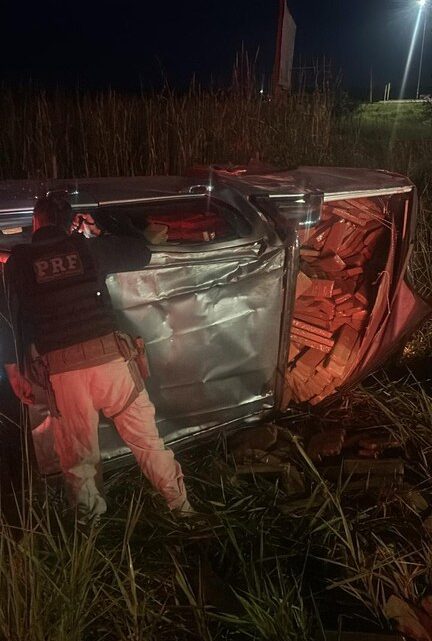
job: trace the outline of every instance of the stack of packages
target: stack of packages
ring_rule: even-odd
[[[375,202],[368,199],[338,201],[325,205],[320,222],[314,229],[300,231],[300,269],[297,281],[296,297],[291,332],[291,342],[286,381],[292,392],[293,400],[299,402],[307,401],[314,405],[322,401],[336,390],[344,380],[360,348],[375,297],[373,285],[377,278],[377,273],[370,273],[367,264],[385,227],[385,213]]]

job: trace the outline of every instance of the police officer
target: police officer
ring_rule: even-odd
[[[22,348],[27,351],[30,342],[34,344],[47,372],[47,385],[52,386],[56,406],[52,409],[54,441],[71,502],[77,508],[80,522],[89,522],[106,512],[106,502],[97,480],[97,469],[100,459],[98,439],[98,411],[113,420],[117,430],[131,450],[144,474],[165,499],[170,509],[186,516],[193,511],[188,502],[180,465],[159,436],[154,418],[155,411],[135,366],[133,344],[130,338],[119,331],[105,280],[106,274],[141,269],[149,263],[151,254],[142,239],[109,235],[86,239],[80,234],[69,234],[73,217],[72,210],[64,195],[52,192],[38,199],[33,213],[33,234],[31,244],[15,246],[5,267],[5,279],[14,327]],[[32,385],[22,373],[12,349],[7,356],[5,368],[15,394],[25,403],[33,403]]]

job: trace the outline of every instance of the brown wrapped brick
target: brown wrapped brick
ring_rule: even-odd
[[[358,291],[355,292],[354,296],[365,308],[368,304],[368,299],[366,293],[366,289],[364,286],[360,287]]]
[[[301,263],[301,268],[303,272],[304,273],[311,279],[317,278],[318,276],[316,268],[311,265],[311,264],[306,262],[302,260]]]
[[[310,278],[305,274],[301,271],[300,271],[297,276],[297,280],[295,298],[298,298],[304,294],[310,287],[312,282]]]
[[[336,379],[333,383],[324,388],[324,389],[321,394],[319,394],[310,399],[308,399],[311,405],[316,405],[324,400],[335,391],[335,390],[340,383],[340,380],[336,381]]]
[[[311,379],[318,388],[318,390],[317,394],[323,393],[322,392],[323,388],[324,389],[332,382],[333,378],[329,380],[329,378],[327,375],[325,376],[320,372],[316,372]]]
[[[311,332],[292,326],[291,335],[297,340],[301,342],[300,339],[307,338],[305,339],[311,340],[321,345],[325,345],[331,348],[336,344],[332,338],[328,338],[318,334]]]
[[[348,293],[352,295],[353,295],[356,289],[357,285],[357,277],[354,277],[350,279],[342,279],[338,281],[337,282],[341,289],[344,294]]]
[[[332,317],[334,313],[334,302],[330,299],[315,299],[317,298],[303,296],[298,302],[295,309],[296,310],[298,309],[305,313],[315,314],[315,312],[321,312],[325,318]]]
[[[296,376],[292,373],[288,378],[290,384],[292,388],[294,394],[296,398],[300,401],[306,401],[312,398],[313,394],[309,390],[306,383],[304,383]]]
[[[319,234],[315,235],[310,241],[307,245],[315,249],[320,250],[322,249],[327,238],[330,233],[332,226],[331,222],[329,220],[328,226],[322,229]]]
[[[336,380],[336,378],[340,379],[343,377],[347,363],[342,364],[338,362],[330,360],[325,366],[325,368]]]
[[[308,322],[317,326],[321,326],[325,329],[329,329],[326,326],[330,320],[328,314],[327,314],[321,310],[314,307],[309,307],[305,308],[299,307],[299,311],[295,311],[295,318]]]
[[[346,310],[340,310],[336,311],[335,318],[334,320],[336,321],[340,319],[344,319],[347,323],[352,317],[352,313],[353,311],[351,307],[350,309]]]
[[[365,228],[365,233],[369,233],[370,232],[379,229],[381,232],[383,229],[385,224],[381,219],[373,218],[366,223]]]
[[[368,311],[366,310],[358,310],[360,311],[355,311],[352,315],[353,320],[366,320],[368,316]]]
[[[352,294],[350,293],[344,293],[346,294],[342,294],[339,296],[335,297],[334,301],[336,305],[337,306],[338,306],[348,301],[352,298]]]
[[[305,337],[301,337],[293,335],[293,340],[294,340],[300,344],[315,349],[319,350],[325,353],[329,353],[330,352],[332,348],[331,347],[315,341]]]
[[[347,233],[347,229],[344,221],[339,221],[333,224],[323,246],[322,255],[333,254],[337,254],[342,243]]]
[[[352,299],[351,299],[336,306],[336,313],[344,312],[342,313],[347,314],[351,315],[353,310],[356,308]]]
[[[320,269],[329,272],[336,272],[344,270],[346,266],[345,262],[339,256],[335,254],[335,255],[324,258],[319,261],[319,265]]]
[[[346,263],[349,268],[362,266],[368,260],[368,256],[364,250],[360,253],[346,258]]]
[[[364,321],[351,319],[346,322],[350,327],[359,333],[360,333],[362,329],[364,329],[365,324]]]
[[[382,220],[385,216],[385,215],[381,208],[369,199],[361,198],[356,199],[347,199],[345,202],[348,207],[353,208],[358,211],[358,215],[366,218],[370,220],[372,218]]]
[[[345,324],[347,323],[347,317],[343,315],[341,315],[333,320],[331,323],[331,328],[333,332],[336,332],[341,327]]]
[[[299,349],[300,352],[304,351],[305,348],[293,339],[291,342],[293,344],[294,344],[297,349]]]
[[[382,228],[378,228],[380,229],[375,229],[373,230],[364,237],[364,245],[370,247],[374,247],[375,245],[382,233]]]
[[[356,213],[352,213],[347,209],[343,209],[340,207],[333,207],[333,213],[339,217],[351,222],[359,226],[363,227],[366,225],[366,221],[358,216]]]
[[[321,394],[323,389],[322,384],[313,377],[309,379],[305,385],[307,385],[308,393],[312,395],[310,396],[315,396]]]
[[[341,245],[341,247],[345,248],[346,247],[350,244],[356,239],[358,238],[359,230],[358,226],[346,221],[344,221],[345,226],[346,230],[346,234]]]
[[[358,338],[358,333],[347,325],[344,325],[341,329],[339,334],[336,340],[332,351],[330,355],[330,361],[337,362],[340,364],[346,364]]]
[[[335,303],[331,301],[328,299],[318,299],[316,302],[316,309],[318,309],[322,311],[327,317],[331,319],[334,317],[335,309]]]
[[[300,348],[297,347],[294,342],[292,342],[290,343],[289,354],[289,362],[293,361],[301,352]]]
[[[341,277],[344,278],[351,278],[357,275],[359,275],[363,274],[363,267],[360,266],[356,267],[348,268],[341,273]]]
[[[316,300],[312,297],[307,297],[303,295],[297,300],[296,301],[295,306],[295,310],[300,309],[305,310],[311,308],[316,302]]]
[[[295,329],[302,330],[306,332],[318,335],[318,336],[330,339],[332,338],[332,332],[328,331],[305,322],[294,318],[292,322],[292,326],[293,330]]]
[[[345,259],[349,256],[359,253],[363,249],[364,245],[363,238],[363,234],[357,232],[353,237],[351,242],[343,245],[340,249],[339,253],[342,258]]]
[[[333,382],[334,378],[334,376],[324,367],[322,363],[317,366],[316,374],[315,375],[320,377],[325,383],[324,383],[323,387]]]
[[[302,247],[300,250],[300,255],[302,258],[309,257],[313,257],[315,258],[320,256],[320,252],[318,250],[312,249],[306,247]]]
[[[303,321],[312,325],[326,330],[330,330],[330,321],[324,314],[324,318],[322,317],[323,313],[319,311],[316,313],[321,316],[314,316],[313,314],[299,313],[296,310],[295,315],[295,320]]]
[[[321,351],[312,349],[307,349],[301,356],[298,360],[296,364],[299,368],[303,368],[305,371],[309,371],[311,373],[320,365],[324,358],[324,355]]]
[[[307,373],[299,367],[296,365],[292,371],[293,376],[295,376],[295,378],[303,383],[307,383],[310,377],[310,373]]]
[[[311,281],[311,285],[305,293],[305,295],[318,298],[331,298],[333,291],[335,281],[326,279],[317,278]]]

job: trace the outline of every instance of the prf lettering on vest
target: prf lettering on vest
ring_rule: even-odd
[[[84,273],[83,265],[80,256],[76,251],[66,254],[40,258],[32,263],[37,283],[45,283],[51,281],[67,278]]]

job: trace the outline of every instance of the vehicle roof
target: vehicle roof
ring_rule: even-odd
[[[352,199],[354,192],[366,194],[366,192],[393,193],[411,191],[414,186],[410,179],[402,175],[383,170],[376,170],[365,168],[315,167],[302,166],[293,172],[295,176],[297,184],[302,184],[323,191],[325,195],[325,200],[330,200],[336,197],[340,200],[345,194]]]
[[[45,180],[10,180],[0,181],[0,213],[14,211],[32,211],[37,196],[51,190],[67,190],[70,196],[72,204],[76,206],[96,206],[102,202],[121,201],[127,199],[161,197],[177,194],[191,183],[191,179],[174,176],[141,176],[139,177],[118,177]]]
[[[250,175],[246,173],[236,179],[250,188],[254,187],[269,191],[274,195],[282,194],[303,193],[318,191],[323,192],[325,201],[338,199],[353,198],[359,195],[365,196],[370,195],[384,195],[390,193],[407,192],[413,190],[413,184],[407,177],[386,171],[361,168],[322,167],[302,166],[296,169],[287,171],[268,173],[261,175]]]
[[[135,199],[160,198],[188,193],[190,188],[198,183],[209,185],[213,179],[210,168],[208,178],[201,173],[199,177],[159,176],[63,179],[59,180],[10,180],[0,181],[0,214],[11,213],[32,213],[36,196],[49,190],[68,190],[73,206],[78,207],[129,202]],[[324,193],[326,200],[355,197],[357,195],[375,195],[411,190],[413,186],[409,179],[403,176],[380,170],[328,167],[312,167],[304,166],[294,170],[257,173],[246,172],[239,175],[231,175],[227,172],[216,172],[218,181],[240,189],[248,194],[257,193],[268,193],[274,195],[293,195],[319,191]]]

